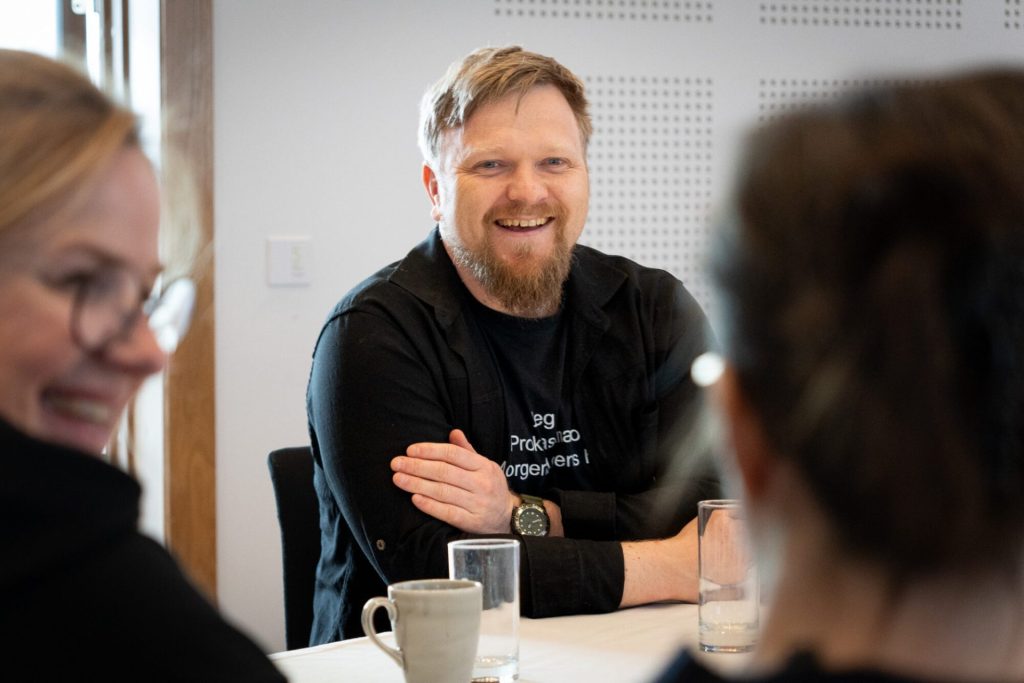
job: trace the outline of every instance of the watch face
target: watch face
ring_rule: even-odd
[[[518,510],[516,522],[517,530],[521,535],[530,536],[545,536],[548,530],[548,522],[546,513],[534,506],[524,506]]]

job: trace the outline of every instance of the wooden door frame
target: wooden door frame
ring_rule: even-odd
[[[175,197],[186,179],[194,189],[186,210],[196,215],[172,218],[164,246],[172,253],[198,235],[199,248],[197,266],[192,273],[197,285],[196,309],[191,327],[169,364],[166,372],[164,422],[166,544],[212,601],[217,595],[215,387],[215,350],[213,226],[213,95],[212,0],[160,0],[161,48],[162,184]]]

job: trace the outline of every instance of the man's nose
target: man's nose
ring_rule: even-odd
[[[518,167],[512,175],[507,190],[507,198],[511,201],[523,202],[528,207],[545,200],[548,194],[545,180],[534,166],[525,164]]]

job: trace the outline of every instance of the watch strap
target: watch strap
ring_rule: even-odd
[[[544,502],[542,498],[535,496],[527,494],[517,494],[520,498],[522,500],[522,504],[531,504],[541,506],[539,507],[544,508]]]

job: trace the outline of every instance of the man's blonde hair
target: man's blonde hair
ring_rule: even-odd
[[[444,76],[427,91],[421,103],[419,135],[419,145],[424,158],[432,165],[439,160],[442,133],[463,126],[477,108],[511,94],[521,97],[535,86],[552,85],[562,93],[574,113],[585,150],[592,130],[583,83],[571,72],[552,58],[524,50],[519,45],[498,48],[482,48],[471,53],[462,60],[451,65]]]

